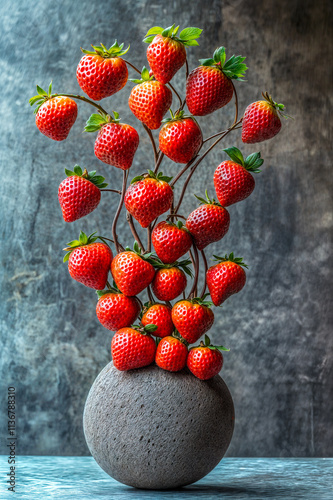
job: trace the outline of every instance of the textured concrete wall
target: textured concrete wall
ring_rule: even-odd
[[[189,50],[190,68],[195,67],[198,58],[209,57],[218,45],[226,45],[229,56],[233,53],[246,55],[249,69],[246,83],[238,83],[240,108],[259,98],[262,90],[269,90],[296,120],[284,122],[282,131],[275,139],[259,146],[265,161],[262,173],[256,176],[256,189],[248,200],[230,208],[231,228],[223,242],[213,245],[208,255],[233,251],[249,264],[248,283],[240,295],[231,297],[217,313],[211,337],[233,349],[226,356],[222,374],[235,400],[236,426],[229,456],[323,456],[332,454],[332,340],[330,336],[331,317],[332,266],[329,257],[332,229],[330,122],[330,89],[332,17],[331,3],[322,1],[272,0],[199,1],[190,3],[186,0],[162,1],[72,1],[60,2],[3,0],[0,7],[2,41],[1,62],[1,259],[1,411],[5,410],[5,390],[10,383],[17,386],[19,454],[88,454],[82,431],[82,411],[88,391],[97,374],[110,359],[110,333],[101,326],[95,316],[96,293],[71,280],[61,260],[64,243],[76,237],[80,229],[105,235],[109,233],[116,202],[115,195],[105,193],[99,209],[88,217],[73,224],[66,224],[62,219],[57,199],[57,188],[64,176],[64,167],[71,168],[76,163],[101,172],[114,187],[120,187],[122,172],[98,162],[93,153],[94,135],[81,134],[90,110],[87,104],[80,105],[78,119],[66,142],[56,143],[42,136],[36,128],[28,101],[37,83],[45,87],[52,78],[55,91],[80,91],[74,73],[81,54],[79,48],[100,43],[111,44],[115,38],[132,46],[127,58],[140,67],[145,61],[145,48],[140,41],[149,27],[156,25],[200,26],[205,29],[199,48]],[[124,122],[134,125],[140,133],[141,144],[132,169],[133,176],[151,166],[152,156],[148,139],[126,105],[131,84],[102,105],[120,112]],[[192,193],[202,194],[204,185],[212,185],[212,174],[225,155],[217,149],[202,164],[189,186]],[[232,105],[200,121],[206,135],[222,129],[232,120],[233,109]],[[123,216],[118,224],[121,240],[132,244]],[[196,206],[195,198],[188,195],[182,207],[186,214]],[[239,133],[235,133],[223,146],[241,145]],[[174,85],[182,92],[184,71],[180,71]],[[175,175],[179,167],[166,162],[164,169]],[[1,413],[1,435],[6,433],[6,414]],[[256,151],[259,147],[243,146],[244,153]]]

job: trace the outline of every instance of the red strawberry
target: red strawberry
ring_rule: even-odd
[[[155,359],[156,364],[161,368],[168,371],[175,372],[182,370],[185,367],[188,353],[187,347],[182,340],[171,336],[169,336],[162,339],[159,343],[156,350]]]
[[[170,209],[173,199],[173,191],[168,182],[173,178],[164,176],[161,171],[156,175],[150,170],[148,170],[148,175],[135,177],[126,192],[124,201],[127,210],[139,223],[142,227],[146,228],[160,215]]]
[[[242,141],[245,143],[255,143],[267,140],[275,136],[281,130],[281,121],[279,115],[289,118],[281,112],[284,108],[284,104],[278,104],[272,100],[272,97],[267,92],[262,94],[265,100],[258,101],[251,104],[246,108],[243,119],[242,126]]]
[[[162,221],[156,225],[152,232],[152,241],[156,254],[163,263],[168,264],[174,263],[181,257],[188,252],[192,245],[192,238],[188,230],[183,226],[182,222],[179,221],[175,224],[166,221]]]
[[[157,329],[152,333],[154,336],[162,338],[171,335],[174,329],[171,317],[171,308],[164,304],[154,304],[150,305],[142,317],[141,322],[143,326],[147,326],[149,324],[157,325]]]
[[[234,294],[239,292],[244,286],[246,281],[246,274],[243,268],[248,266],[243,263],[242,258],[235,258],[232,252],[229,256],[222,257],[214,256],[218,263],[207,270],[206,276],[206,280],[212,301],[215,306],[219,306],[229,297]]]
[[[209,337],[205,334],[205,344],[201,341],[199,346],[193,347],[190,349],[187,360],[187,366],[194,376],[202,380],[207,380],[218,374],[222,368],[223,364],[223,357],[221,351],[219,350],[228,351],[230,350],[222,346],[211,346]]]
[[[198,45],[195,39],[200,36],[202,30],[197,28],[187,28],[183,30],[177,38],[176,36],[179,26],[175,30],[175,25],[165,29],[158,27],[154,27],[149,30],[143,41],[150,44],[147,50],[147,58],[154,75],[157,80],[163,84],[167,84],[181,67],[183,66],[186,60],[186,52],[185,45]]]
[[[103,290],[106,285],[108,274],[113,256],[112,252],[109,246],[104,243],[94,242],[98,239],[94,236],[95,232],[88,237],[81,230],[79,240],[75,240],[69,243],[66,249],[68,252],[64,258],[64,262],[68,261],[68,269],[72,278],[88,287],[98,290]]]
[[[152,281],[156,271],[149,261],[144,259],[137,251],[125,251],[116,255],[112,261],[111,268],[111,272],[116,285],[123,294],[129,296],[135,296],[147,287]],[[137,250],[137,245],[134,245],[134,249]]]
[[[88,120],[85,129],[86,132],[94,132],[99,131],[95,142],[94,151],[97,158],[103,162],[114,166],[123,170],[127,170],[131,167],[135,153],[139,144],[139,136],[136,130],[130,125],[119,123],[119,114],[113,111],[114,119],[110,115],[92,114]]]
[[[191,262],[189,259],[181,262],[168,265],[162,264],[154,266],[156,267],[160,267],[156,272],[155,276],[152,282],[152,289],[154,294],[159,300],[166,301],[171,301],[180,295],[185,289],[187,284],[187,280],[184,271],[191,276],[192,276],[191,270],[187,267]]]
[[[128,101],[130,109],[137,119],[144,123],[149,129],[153,130],[157,129],[161,126],[161,122],[165,114],[171,106],[172,100],[172,93],[170,89],[163,84],[157,81],[153,81],[153,77],[149,77],[149,72],[145,67],[142,72],[142,80],[130,80],[137,84],[132,90]]]
[[[72,222],[81,218],[92,212],[99,204],[101,197],[101,189],[107,186],[108,184],[104,182],[104,177],[95,175],[97,173],[94,171],[88,173],[86,169],[82,173],[82,169],[76,164],[73,171],[65,169],[67,178],[61,182],[58,191],[58,197],[62,212],[63,217],[66,222]]]
[[[68,97],[52,94],[52,81],[47,92],[37,86],[38,95],[32,97],[29,101],[31,105],[37,104],[35,111],[36,115],[36,125],[41,133],[50,138],[57,141],[61,141],[66,139],[72,126],[74,125],[77,117],[77,106],[76,102]]]
[[[98,46],[92,46],[95,51],[88,51],[81,49],[84,54],[79,63],[76,72],[77,80],[82,90],[93,100],[98,101],[114,94],[123,88],[126,84],[128,77],[128,72],[126,62],[119,57],[125,54],[129,49],[122,50],[124,44],[119,45],[116,41],[108,50],[104,45]]]
[[[260,158],[260,152],[251,154],[244,160],[242,153],[235,147],[224,149],[232,161],[228,160],[221,163],[216,169],[214,175],[214,184],[217,196],[218,199],[222,206],[228,206],[245,199],[251,194],[255,186],[255,181],[250,172],[260,173],[259,167],[263,164],[264,160]]]
[[[122,371],[139,368],[150,365],[154,360],[155,356],[156,346],[154,339],[149,335],[145,334],[143,330],[138,330],[131,328],[122,328],[115,333],[112,340],[111,349],[113,364],[118,370]]]
[[[207,202],[205,199],[197,197],[203,204],[192,212],[191,212],[186,221],[186,227],[191,233],[194,239],[196,245],[199,250],[203,250],[208,245],[213,242],[221,240],[228,231],[230,222],[230,217],[228,211],[219,204],[214,201],[209,199],[206,191]]]
[[[190,300],[183,300],[176,303],[172,309],[172,320],[180,335],[190,344],[195,342],[205,333],[210,329],[214,321],[214,313],[208,306],[210,303],[202,301],[203,300],[197,298]]]
[[[115,331],[121,328],[130,326],[135,322],[139,315],[141,308],[139,300],[135,297],[127,297],[115,289],[107,290],[98,293],[99,299],[96,308],[96,312],[98,319],[103,326],[111,331]]]
[[[233,95],[233,88],[232,79],[239,80],[244,74],[247,68],[243,62],[245,58],[240,56],[233,56],[226,62],[225,47],[221,47],[215,51],[212,59],[206,59],[200,60],[201,65],[193,70],[188,77],[186,87],[186,103],[190,112],[196,116],[203,116],[211,113],[229,103]]]
[[[184,116],[184,111],[180,111],[175,117],[170,110],[172,118],[163,121],[166,122],[161,129],[159,135],[159,148],[164,154],[174,162],[187,164],[198,152],[202,145],[202,133],[200,128],[195,119],[191,117]]]

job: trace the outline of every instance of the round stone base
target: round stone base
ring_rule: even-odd
[[[234,408],[231,395],[226,385],[219,375],[208,381],[202,381],[193,376],[187,369],[177,373],[166,372],[154,365],[141,369],[119,372],[110,362],[100,373],[91,388],[86,402],[83,419],[85,437],[91,454],[104,471],[120,482],[134,487],[148,489],[168,489],[184,486],[199,480],[206,475],[217,465],[224,455],[230,443],[234,426]]]

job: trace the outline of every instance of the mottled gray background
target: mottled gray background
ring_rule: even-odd
[[[28,101],[37,83],[45,87],[52,78],[55,92],[80,91],[74,73],[81,55],[80,48],[99,43],[111,44],[115,38],[132,46],[127,58],[138,66],[144,65],[146,47],[141,40],[147,29],[155,25],[199,26],[205,30],[199,47],[188,49],[190,68],[195,67],[198,58],[209,57],[218,45],[226,45],[228,54],[246,54],[249,68],[247,82],[237,84],[241,112],[248,103],[258,99],[262,90],[268,90],[278,102],[283,102],[295,121],[285,121],[281,134],[260,146],[265,162],[262,173],[256,176],[256,189],[248,200],[230,208],[231,228],[223,242],[213,245],[207,254],[234,252],[249,264],[247,287],[237,296],[231,297],[221,309],[216,309],[216,320],[211,333],[214,341],[230,346],[222,373],[234,398],[236,410],[236,428],[228,456],[326,456],[332,454],[332,306],[330,301],[332,266],[329,256],[332,231],[332,156],[330,136],[332,2],[303,0],[169,1],[65,1],[59,2],[6,0],[0,6],[1,56],[1,272],[1,411],[5,411],[6,388],[10,384],[17,386],[19,454],[46,454],[79,455],[88,453],[82,430],[82,411],[87,393],[97,374],[110,359],[111,333],[101,326],[95,316],[96,293],[71,280],[62,259],[64,244],[77,236],[80,230],[109,235],[116,201],[115,195],[106,192],[98,210],[88,217],[72,224],[63,222],[57,198],[57,189],[64,176],[64,167],[71,168],[76,163],[100,171],[115,188],[120,186],[122,172],[99,162],[93,155],[94,134],[81,134],[90,110],[87,104],[80,105],[78,119],[66,142],[57,143],[38,133]],[[110,110],[119,110],[122,120],[138,128],[142,140],[131,171],[132,176],[152,166],[152,153],[146,136],[126,105],[130,85],[102,104]],[[220,148],[205,160],[189,185],[192,193],[202,194],[205,186],[211,186],[214,169],[225,157]],[[233,109],[232,105],[200,121],[206,135],[225,128],[232,119]],[[122,214],[118,231],[123,242],[132,243]],[[187,215],[197,204],[190,192],[182,207]],[[237,131],[222,146],[242,145]],[[184,73],[181,69],[174,85],[182,92]],[[180,167],[166,162],[163,169],[175,175]],[[6,414],[1,413],[1,435],[6,436]],[[258,150],[258,146],[241,146],[245,154]],[[7,451],[2,440],[2,453]]]

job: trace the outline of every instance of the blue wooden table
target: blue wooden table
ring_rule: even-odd
[[[96,463],[91,457],[47,457],[19,456],[16,465],[16,494],[8,491],[4,478],[9,471],[7,457],[1,455],[0,466],[1,471],[0,494],[1,500],[15,500],[19,499],[40,500],[56,499],[69,500],[86,500],[90,499],[107,500],[140,500],[163,499],[173,500],[202,499],[280,499],[333,500],[333,459],[318,459],[226,458],[222,460],[218,467],[207,476],[195,484],[177,490],[161,491],[137,490],[121,484],[109,477]]]

